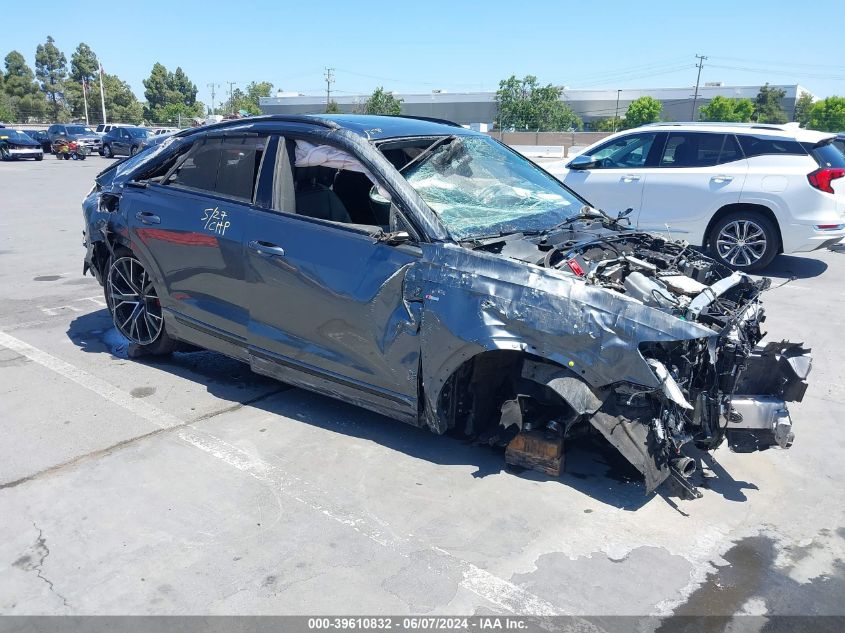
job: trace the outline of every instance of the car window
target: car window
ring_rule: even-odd
[[[689,168],[706,167],[737,160],[741,155],[736,141],[732,135],[712,133],[690,132],[672,132],[669,136],[663,150],[659,163],[659,167],[670,168]]]
[[[656,133],[641,133],[628,135],[615,139],[597,148],[590,153],[591,158],[597,161],[596,168],[620,168],[641,167],[645,166],[649,153],[656,137]]]
[[[837,141],[833,141],[817,145],[806,144],[810,150],[811,154],[821,168],[845,168],[845,155],[843,155],[842,145],[836,146]]]
[[[222,139],[209,139],[198,142],[168,178],[165,184],[206,191],[246,201],[252,201],[259,167],[266,144],[266,138],[247,137],[241,138],[228,138]]]
[[[806,155],[807,152],[800,143],[794,140],[776,137],[757,135],[738,135],[739,142],[746,157],[750,158],[763,155]]]

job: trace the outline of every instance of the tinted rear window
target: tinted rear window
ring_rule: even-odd
[[[210,139],[204,142],[201,141],[168,179],[169,184],[207,191],[247,201],[252,201],[259,166],[265,143],[265,138],[246,137],[242,138]]]
[[[821,146],[808,148],[811,154],[820,167],[845,168],[845,156],[835,142],[831,142]]]
[[[747,158],[764,155],[805,155],[808,153],[798,141],[778,137],[739,135],[737,137],[742,148]]]

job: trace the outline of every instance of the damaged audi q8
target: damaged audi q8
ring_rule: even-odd
[[[762,297],[771,282],[731,271],[679,241],[630,229],[619,210],[597,210],[539,167],[490,137],[444,122],[406,117],[335,116],[261,116],[183,132],[101,173],[84,203],[86,267],[102,284],[115,327],[130,341],[133,354],[162,354],[188,345],[217,351],[248,363],[255,372],[350,402],[437,433],[453,431],[505,449],[506,461],[556,474],[561,472],[565,440],[585,431],[602,435],[643,473],[648,492],[669,478],[691,495],[697,492],[688,478],[695,464],[683,451],[688,444],[708,451],[727,441],[735,450],[752,451],[792,444],[792,423],[785,403],[803,398],[811,358],[800,344],[777,342],[761,345]]]

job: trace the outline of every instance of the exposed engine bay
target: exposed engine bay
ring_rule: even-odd
[[[507,454],[508,462],[553,473],[562,460],[554,447],[557,435],[562,440],[582,422],[589,422],[644,475],[648,492],[670,478],[689,496],[701,496],[689,480],[697,463],[680,450],[689,443],[703,450],[714,450],[726,441],[733,451],[750,452],[777,446],[787,449],[793,442],[792,422],[785,402],[802,400],[811,364],[808,348],[787,341],[762,344],[765,314],[759,298],[772,285],[769,278],[756,279],[732,271],[685,244],[647,233],[594,230],[597,222],[586,221],[555,234],[510,236],[473,245],[478,248],[557,270],[682,320],[704,325],[713,335],[670,342],[641,343],[639,351],[658,380],[659,388],[623,382],[608,385],[600,395],[601,405],[591,412],[538,424],[532,423],[526,397],[504,403],[500,427],[519,426],[522,437],[511,441]],[[557,455],[557,463],[537,454]],[[594,239],[585,239],[588,230]]]

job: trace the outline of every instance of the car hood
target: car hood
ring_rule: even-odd
[[[0,140],[2,140],[10,145],[21,147],[40,147],[40,143],[34,140],[17,138],[13,139],[12,138],[6,139],[2,138],[4,135],[0,132]]]

